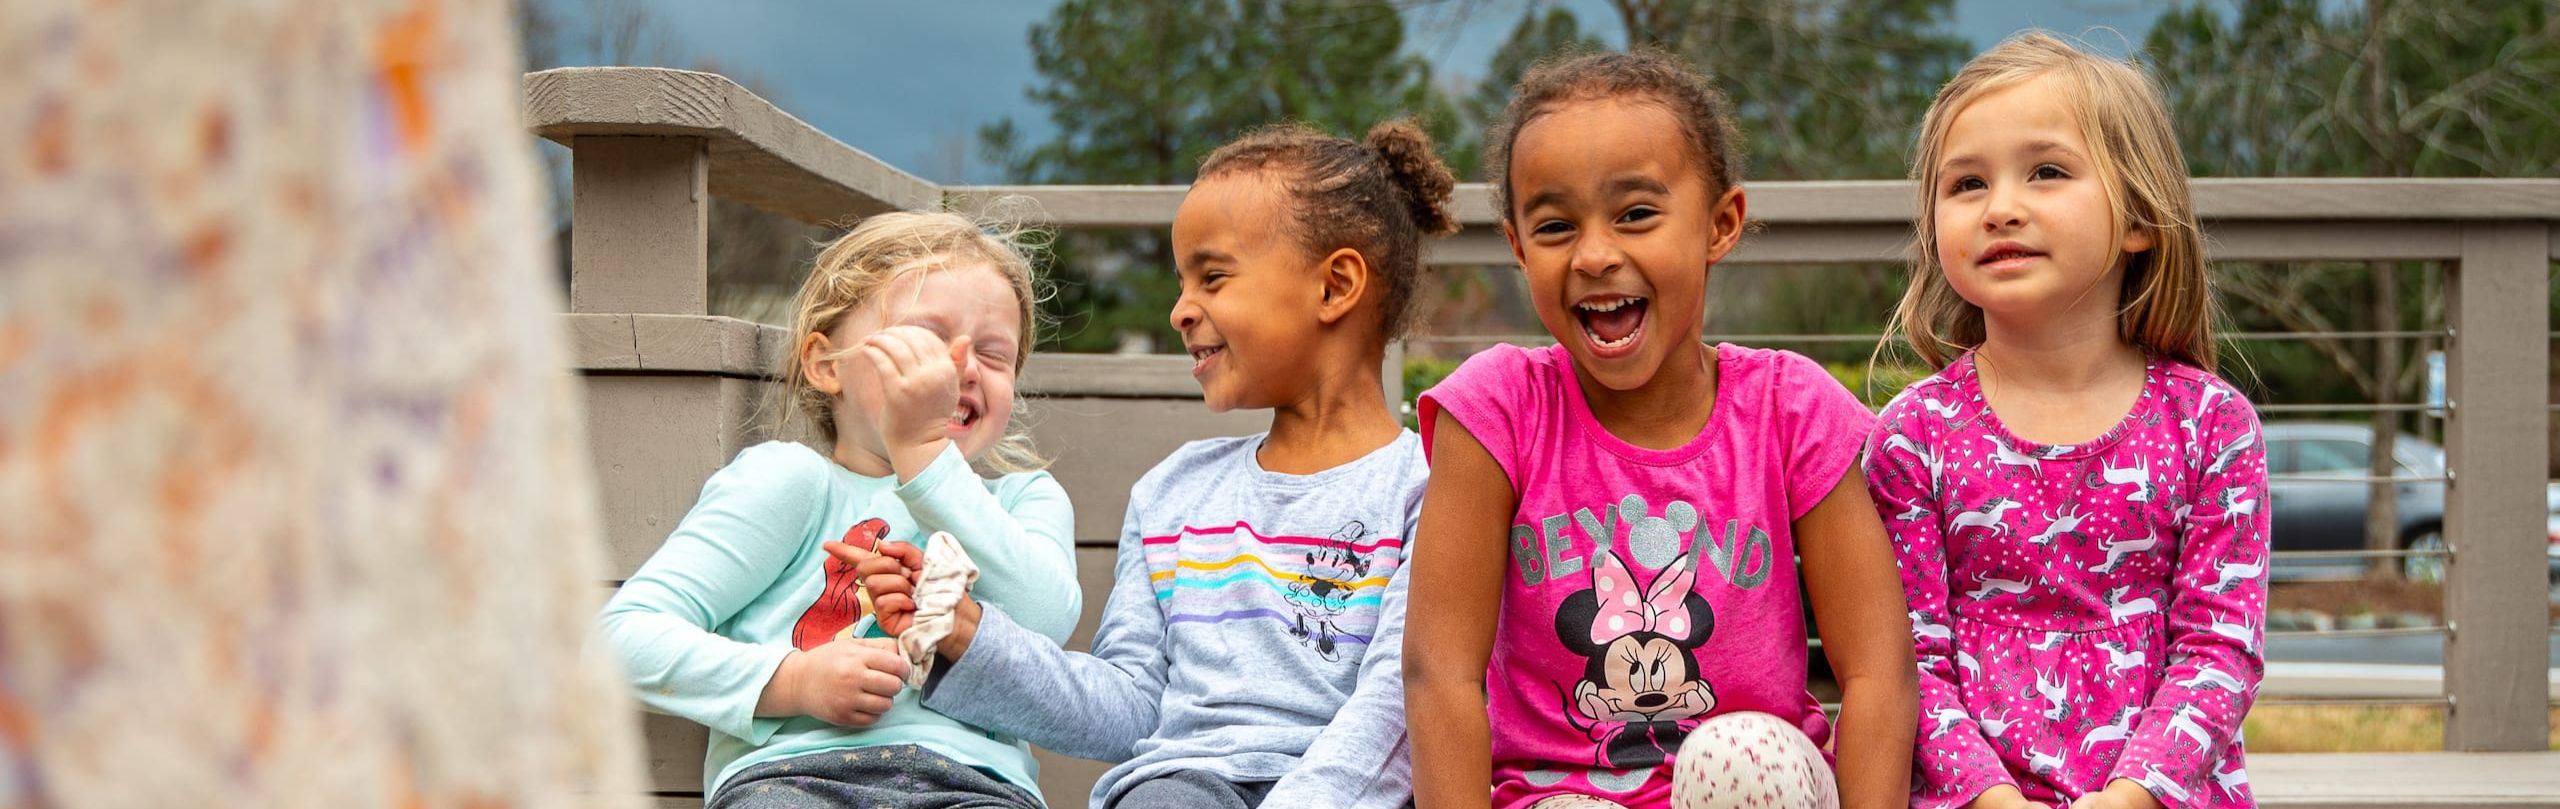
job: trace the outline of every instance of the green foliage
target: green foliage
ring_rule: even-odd
[[[1714,0],[1692,3],[1613,0],[1631,41],[1656,43],[1690,57],[1732,97],[1752,158],[1744,176],[1773,180],[1902,177],[1916,124],[1937,89],[1971,53],[1969,44],[1946,28],[1952,0]]]
[[[1693,3],[1658,0],[1612,0],[1630,41],[1652,43],[1690,57],[1733,99],[1747,154],[1745,180],[1885,179],[1904,176],[1917,125],[1936,91],[1971,54],[1971,45],[1948,29],[1951,0],[1711,0]],[[1740,300],[1719,304],[1713,332],[1788,333],[1878,333],[1901,296],[1903,275],[1890,265],[1789,267],[1766,278],[1743,279],[1727,272],[1712,294]],[[1828,362],[1866,356],[1865,347],[1818,346],[1809,352]]]
[[[2247,0],[2236,7],[2190,2],[2163,13],[2147,42],[2193,173],[2201,176],[2560,177],[2560,7],[2541,0],[2463,0],[2454,3],[2383,0],[2344,5],[2310,0]],[[2444,302],[2434,272],[2389,261],[2366,264],[2222,264],[2216,277],[2232,327],[2244,331],[2398,330],[2441,327]],[[2379,369],[2378,341],[2315,337],[2306,341],[2237,343],[2244,371],[2281,402],[2413,400],[2423,366],[2413,360],[2430,345],[2404,346],[2402,368]],[[2386,318],[2374,313],[2384,283],[2392,286],[2398,309]]]
[[[1178,184],[1190,182],[1200,160],[1216,147],[1263,124],[1295,120],[1356,139],[1381,120],[1412,116],[1440,142],[1447,143],[1459,125],[1455,107],[1432,87],[1428,63],[1404,51],[1404,27],[1397,7],[1383,0],[1208,0],[1066,0],[1030,32],[1030,43],[1042,81],[1028,92],[1057,130],[1046,142],[1027,145],[1010,119],[981,129],[981,149],[1016,182],[1066,184]],[[1094,235],[1065,242],[1049,273],[1056,291],[1048,309],[1061,325],[1046,350],[1109,350],[1126,334],[1149,335],[1161,351],[1179,348],[1164,317],[1178,289],[1166,234],[1156,231]]]
[[[1465,181],[1482,178],[1483,133],[1501,113],[1520,78],[1539,61],[1548,57],[1601,51],[1606,47],[1597,36],[1584,32],[1578,19],[1568,8],[1542,8],[1533,4],[1526,9],[1506,40],[1493,54],[1484,77],[1459,106],[1470,130],[1464,142],[1453,145],[1448,155],[1450,167]]]

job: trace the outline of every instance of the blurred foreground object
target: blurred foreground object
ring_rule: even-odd
[[[531,807],[610,805],[639,791],[633,713],[611,673],[581,656],[581,641],[605,586],[589,460],[562,345],[534,163],[520,124],[516,43],[507,2],[286,0],[258,3],[12,1],[0,3],[0,807],[250,806]]]

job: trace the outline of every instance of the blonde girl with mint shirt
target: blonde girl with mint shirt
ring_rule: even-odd
[[[974,727],[924,707],[903,683],[909,664],[887,638],[873,638],[852,570],[820,549],[829,540],[923,544],[937,531],[961,537],[981,570],[977,591],[1032,632],[1062,642],[1082,608],[1072,557],[1072,510],[1066,495],[1011,426],[1017,374],[1034,342],[1031,266],[1011,243],[954,214],[893,213],[874,216],[822,251],[796,302],[795,347],[781,372],[789,399],[783,420],[808,417],[826,440],[826,455],[803,444],[775,441],[749,448],[708,480],[699,500],[657,552],[620,588],[599,619],[603,642],[620,660],[644,705],[709,727],[705,786],[711,807],[800,805],[1040,807],[1034,760],[1023,741]],[[973,460],[1002,474],[987,479],[971,468]]]

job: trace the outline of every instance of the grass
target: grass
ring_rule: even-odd
[[[2443,709],[2432,706],[2388,706],[2287,704],[2256,706],[2244,722],[2246,749],[2251,753],[2406,752],[2429,752],[2443,750]],[[2550,711],[2548,725],[2560,729],[2560,707]],[[2548,741],[2552,749],[2560,749],[2560,730],[2553,731]]]

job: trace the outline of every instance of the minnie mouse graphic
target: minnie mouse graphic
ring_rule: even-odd
[[[1620,770],[1657,767],[1674,757],[1692,722],[1711,711],[1717,703],[1712,689],[1701,677],[1694,653],[1712,635],[1713,615],[1707,600],[1693,592],[1695,551],[1682,553],[1660,571],[1649,588],[1639,589],[1630,569],[1614,550],[1602,553],[1593,568],[1593,587],[1565,597],[1555,617],[1556,633],[1566,648],[1587,659],[1584,676],[1573,685],[1566,707],[1569,720],[1598,743],[1593,764]]]
[[[1297,616],[1290,628],[1291,635],[1312,646],[1325,661],[1339,660],[1336,635],[1344,634],[1337,622],[1347,610],[1357,582],[1368,576],[1372,562],[1354,549],[1367,532],[1362,522],[1354,520],[1334,532],[1331,543],[1304,554],[1306,573],[1288,584],[1287,589],[1299,597],[1289,601]]]

